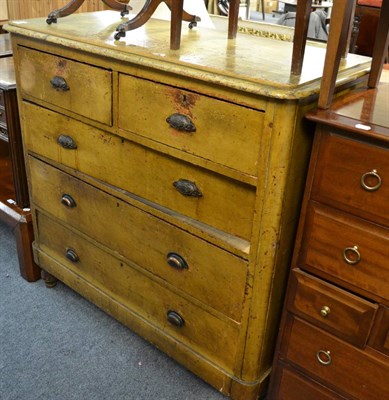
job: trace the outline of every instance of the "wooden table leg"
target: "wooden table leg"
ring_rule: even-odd
[[[343,54],[345,43],[347,42],[349,29],[349,23],[352,13],[354,5],[354,0],[335,0],[332,12],[332,21],[328,38],[326,55],[318,103],[319,108],[327,109],[331,103],[341,58]]]
[[[380,18],[378,24],[376,37],[372,57],[372,63],[368,83],[369,88],[375,88],[379,82],[385,58],[389,44],[389,0],[383,0],[381,8]]]

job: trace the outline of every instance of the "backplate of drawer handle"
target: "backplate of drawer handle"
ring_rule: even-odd
[[[372,171],[364,173],[361,177],[361,185],[365,190],[370,191],[375,191],[379,189],[382,183],[382,180],[380,176],[377,171],[378,170],[373,169]],[[373,177],[377,182],[375,185],[369,185],[367,181],[368,181],[368,179]]]
[[[195,183],[185,179],[180,179],[177,181],[173,182],[173,185],[176,189],[178,191],[183,195],[185,196],[198,197],[202,197],[202,193],[199,189]]]
[[[65,149],[71,149],[69,150],[77,149],[77,145],[73,138],[67,135],[60,135],[57,139],[57,143],[63,147]]]
[[[175,311],[169,310],[167,313],[167,319],[169,323],[177,327],[183,327],[185,323],[184,319],[182,318],[180,314]]]
[[[77,253],[73,249],[69,248],[68,248],[65,255],[68,260],[74,263],[78,262],[79,261],[79,257]]]
[[[355,265],[361,261],[361,254],[358,248],[358,246],[354,246],[352,247],[346,247],[343,251],[343,257],[345,262],[350,265]]]
[[[172,267],[179,270],[188,269],[188,265],[186,261],[183,257],[176,253],[172,252],[171,252],[167,254],[167,263]]]
[[[73,208],[76,207],[76,203],[74,199],[70,195],[66,194],[63,194],[61,198],[61,204],[69,208]]]
[[[64,78],[59,76],[54,76],[50,81],[51,85],[54,89],[62,91],[66,91],[70,90],[70,88]]]
[[[187,116],[183,114],[175,113],[171,115],[166,119],[166,123],[167,121],[171,127],[179,131],[191,133],[196,131],[196,128],[191,119]]]

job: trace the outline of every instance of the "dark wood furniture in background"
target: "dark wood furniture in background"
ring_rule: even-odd
[[[29,206],[29,200],[23,154],[23,149],[20,128],[16,89],[13,60],[9,43],[9,34],[1,34],[0,39],[0,69],[1,73],[0,80],[0,219],[12,228],[15,236],[21,276],[29,281],[37,281],[40,277],[40,268],[34,263],[32,252],[33,231],[31,213]]]
[[[316,133],[287,294],[276,353],[269,399],[276,400],[338,400],[342,399],[363,400],[380,400],[389,398],[389,266],[388,262],[389,234],[389,83],[385,82],[374,89],[359,89],[338,100],[328,111],[318,110],[308,114],[308,119],[317,123]]]

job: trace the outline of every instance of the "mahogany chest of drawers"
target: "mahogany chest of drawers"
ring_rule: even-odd
[[[17,70],[19,96],[36,238],[34,246],[36,259],[41,268],[71,287],[157,346],[222,392],[235,399],[254,400],[264,388],[270,371],[281,301],[289,262],[311,141],[303,120],[304,113],[315,105],[321,76],[310,69],[297,80],[290,76],[284,53],[292,50],[291,43],[239,34],[236,42],[229,42],[224,32],[199,29],[183,33],[180,51],[169,50],[169,22],[152,20],[139,30],[130,32],[119,43],[113,39],[114,28],[120,20],[119,13],[109,12],[71,15],[50,26],[42,19],[10,23]],[[351,86],[366,74],[369,60],[360,56],[351,56],[341,74],[343,84]],[[315,45],[306,50],[306,63],[324,62],[324,49]]]
[[[308,118],[317,123],[317,127],[297,240],[274,365],[270,396],[272,400],[314,399],[319,400],[341,399],[358,400],[380,400],[389,398],[389,115],[389,83],[381,82],[377,89],[357,90],[340,99],[327,111],[309,112]]]

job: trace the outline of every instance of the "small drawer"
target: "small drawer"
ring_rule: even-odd
[[[257,175],[258,151],[260,144],[260,137],[263,127],[264,111],[256,110],[181,89],[126,75],[120,75],[119,82],[119,127],[153,140],[243,172],[253,176]]]
[[[378,305],[374,304],[303,272],[295,268],[292,272],[290,284],[290,297],[288,302],[290,311],[333,334],[355,345],[363,348],[366,343]]]
[[[389,279],[389,265],[388,261],[389,251],[389,229],[370,223],[366,221],[312,202],[309,205],[304,233],[302,240],[302,249],[299,264],[302,269],[314,270],[315,274],[328,274],[338,283],[359,293],[363,290],[362,294],[366,296],[366,292],[374,298],[379,297],[389,300],[389,287],[387,283]]]
[[[4,126],[5,128],[7,123],[6,118],[6,112],[5,108],[0,106],[0,125]]]
[[[62,225],[42,214],[37,213],[37,231],[38,235],[35,242],[38,249],[39,266],[66,282],[66,276],[78,277],[75,290],[84,286],[89,291],[98,291],[111,298],[110,303],[106,305],[107,311],[115,312],[115,303],[119,302],[128,308],[130,315],[135,315],[153,325],[153,330],[158,330],[160,334],[169,335],[232,374],[238,340],[239,325],[233,323],[229,324],[217,318],[190,302],[178,296],[166,288],[158,284],[140,272],[121,261]]]
[[[344,396],[340,396],[327,388],[312,380],[300,374],[296,371],[280,366],[277,368],[276,393],[269,400],[273,399],[280,400],[345,400]]]
[[[385,357],[378,357],[373,353],[363,351],[315,327],[296,318],[290,318],[285,332],[290,332],[288,343],[282,351],[287,360],[325,385],[348,398],[351,397],[358,400],[381,400],[389,398],[389,360]]]
[[[1,88],[0,90],[0,107],[5,107],[5,97],[4,92]]]
[[[119,137],[96,129],[87,125],[39,107],[25,103],[24,108],[26,146],[30,152],[34,152],[75,169],[162,206],[230,234],[248,240],[251,236],[252,222],[255,199],[255,188],[165,155]]]
[[[389,149],[360,142],[332,134],[327,134],[322,137],[312,190],[312,199],[319,201],[389,227]]]
[[[111,249],[193,297],[239,322],[241,317],[247,270],[247,262],[211,244],[120,200],[36,159],[29,157],[29,163],[31,175],[32,201],[36,207],[44,210]]]
[[[19,46],[20,62],[23,66],[20,70],[20,85],[23,96],[27,95],[71,112],[108,125],[112,125],[112,72],[107,70],[53,55],[25,48]]]

